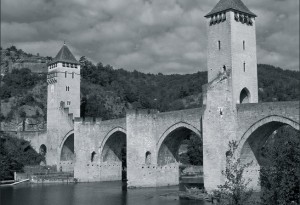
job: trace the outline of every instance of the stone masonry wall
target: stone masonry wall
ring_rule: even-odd
[[[199,109],[194,109],[160,113],[154,110],[132,110],[127,112],[126,119],[127,141],[127,169],[128,187],[149,187],[178,184],[178,177],[179,170],[178,165],[166,165],[163,170],[157,164],[157,155],[161,144],[171,131],[173,131],[177,128],[182,127],[190,128],[191,130],[201,134],[201,117],[204,109],[198,108]],[[145,164],[145,156],[146,152],[151,152],[151,164]]]
[[[121,167],[119,163],[113,162],[105,163],[101,162],[101,154],[105,143],[102,143],[110,136],[116,131],[126,132],[125,118],[118,119],[114,120],[101,121],[101,119],[94,120],[87,117],[84,121],[82,118],[75,118],[74,130],[75,132],[75,140],[74,144],[76,155],[76,160],[74,173],[74,177],[78,179],[78,181],[84,182],[87,181],[100,181],[121,180]],[[93,163],[91,161],[91,156],[92,152],[96,152]]]

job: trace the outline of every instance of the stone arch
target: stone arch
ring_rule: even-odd
[[[60,146],[60,161],[74,161],[75,157],[74,142],[74,132],[72,131],[70,131],[64,138]]]
[[[201,137],[201,133],[198,129],[191,125],[185,122],[178,122],[167,129],[160,138],[158,142],[157,143],[157,163],[159,166],[163,166],[167,164],[178,163],[179,159],[178,158],[178,154],[179,148],[181,144],[184,140],[189,139],[189,138],[192,133],[197,135],[197,136]]]
[[[184,127],[192,131],[202,137],[200,130],[199,130],[195,127],[185,122],[179,122],[177,123],[176,123],[168,128],[167,129],[162,135],[159,139],[156,145],[157,149],[158,148],[160,147],[162,143],[169,134],[176,129],[182,127]]]
[[[242,89],[240,93],[240,96],[239,100],[240,104],[246,103],[250,103],[251,102],[250,98],[251,100],[251,95],[249,90],[245,87],[245,88]]]
[[[272,134],[281,127],[287,125],[299,131],[299,123],[296,122],[288,118],[281,116],[273,115],[264,118],[256,122],[249,127],[243,135],[238,143],[238,147],[235,154],[240,158],[242,163],[247,163],[252,162],[252,165],[246,169],[245,177],[253,179],[250,185],[253,189],[260,190],[259,179],[259,172],[260,168],[264,163],[264,159],[261,155],[261,150],[265,145]]]
[[[145,154],[145,164],[147,165],[151,164],[151,152],[149,151],[148,150]]]
[[[246,141],[248,140],[251,135],[261,127],[268,124],[271,126],[269,123],[273,123],[272,125],[275,126],[272,130],[268,131],[268,133],[272,133],[275,130],[284,125],[288,125],[292,127],[297,130],[299,130],[300,128],[300,124],[295,121],[291,119],[281,116],[275,115],[271,115],[260,120],[251,125],[242,136],[240,140],[239,140],[237,152],[239,154]]]
[[[124,128],[120,127],[116,127],[112,129],[105,135],[105,136],[101,143],[100,142],[99,151],[100,155],[102,154],[104,146],[109,138],[115,133],[117,132],[121,132],[125,134],[126,136],[126,130]]]
[[[101,143],[99,148],[100,158],[100,170],[101,180],[106,181],[122,180],[126,180],[127,176],[126,167],[127,167],[126,158],[126,130],[120,127],[116,127],[109,131],[106,135]]]
[[[72,134],[74,134],[74,130],[70,130],[63,138],[59,146],[60,150],[61,149],[64,143],[68,137]]]

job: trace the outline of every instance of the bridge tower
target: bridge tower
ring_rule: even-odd
[[[74,56],[66,45],[64,44],[57,54],[55,58],[48,64],[48,70],[47,81],[48,85],[47,108],[47,144],[52,147],[47,148],[48,152],[46,158],[47,164],[57,164],[59,160],[60,153],[59,148],[60,144],[67,133],[71,130],[73,130],[73,119],[76,117],[80,117],[80,63],[76,60]]]
[[[243,3],[241,0],[220,0],[218,4],[206,15],[208,27],[208,58],[207,62],[208,70],[208,82],[210,82],[216,78],[217,78],[220,73],[230,70],[231,74],[233,102],[237,103],[258,103],[258,97],[257,67],[256,48],[256,40],[255,19],[256,15],[249,10]]]
[[[237,112],[236,105],[242,103],[258,103],[257,63],[256,52],[255,14],[248,9],[241,0],[220,0],[214,8],[205,16],[207,19],[208,41],[208,54],[207,58],[208,82],[204,87],[204,103],[206,107],[203,118],[204,176],[204,183],[207,190],[212,190],[225,181],[221,173],[226,165],[226,152],[228,148],[228,142],[232,140],[237,140]]]

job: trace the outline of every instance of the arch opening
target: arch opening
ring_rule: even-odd
[[[158,154],[157,165],[162,166],[169,164],[176,163],[187,164],[192,163],[184,159],[182,155],[187,154],[189,142],[193,139],[190,138],[194,138],[196,137],[200,139],[202,141],[201,137],[200,135],[185,127],[179,127],[169,133],[163,141],[159,149]],[[203,155],[202,153],[198,152],[199,156],[199,162],[197,163],[201,164],[201,159]],[[196,164],[196,161],[194,160],[194,164]]]
[[[248,135],[243,144],[240,144],[240,149],[239,153],[241,162],[244,164],[252,162],[251,166],[245,170],[245,177],[252,180],[250,184],[251,187],[257,190],[261,190],[261,184],[260,183],[263,178],[265,179],[269,177],[270,171],[264,173],[264,170],[271,169],[274,165],[274,156],[277,156],[272,154],[278,151],[278,146],[283,148],[281,144],[290,143],[289,140],[298,140],[298,145],[300,141],[300,132],[292,126],[284,122],[278,121],[269,121],[256,128],[252,133]],[[298,136],[299,139],[291,138],[285,133],[299,133],[293,135]],[[281,152],[276,154],[281,155]]]
[[[202,138],[199,131],[199,134],[186,127],[180,126],[170,132],[163,140],[158,150],[157,159],[157,163],[158,167],[162,170],[166,169],[170,169],[167,175],[163,172],[159,173],[160,176],[170,178],[165,184],[161,182],[161,185],[178,185],[182,187],[180,189],[185,190],[184,184],[193,177],[193,180],[200,181],[195,186],[203,187],[204,185],[203,181],[201,182],[201,178],[203,174],[203,151]]]
[[[240,104],[245,103],[250,103],[250,93],[248,89],[247,88],[243,88],[241,92],[240,93]]]
[[[43,156],[46,157],[47,152],[47,148],[45,144],[42,144],[39,149],[39,153]]]
[[[146,165],[150,165],[151,163],[151,152],[149,151],[148,150],[145,154],[145,163]]]
[[[100,158],[101,164],[107,167],[109,167],[110,171],[108,174],[108,171],[105,175],[103,171],[102,178],[104,180],[110,181],[117,180],[125,180],[127,179],[127,175],[126,148],[126,134],[121,131],[117,131],[115,132],[109,136],[103,147],[102,152]]]
[[[72,135],[69,135],[63,144],[61,151],[61,153],[60,160],[63,161],[74,161],[75,158],[74,153],[74,134],[70,134]]]

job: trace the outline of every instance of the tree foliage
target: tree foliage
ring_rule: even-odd
[[[0,134],[0,160],[1,164],[0,169],[0,180],[11,179],[13,178],[13,172],[22,172],[25,165],[37,165],[42,161],[44,160],[44,157],[39,154],[31,147],[30,142],[29,142],[25,140],[12,137],[7,134],[1,133]]]
[[[263,155],[268,159],[268,163],[261,167],[261,172],[262,200],[262,204],[267,205],[289,205],[293,202],[298,202],[300,205],[300,132],[286,126],[279,129],[271,142],[267,144],[267,147],[265,147]]]
[[[237,141],[230,141],[228,146],[230,147],[226,153],[226,169],[222,171],[222,174],[225,178],[225,183],[218,186],[218,189],[214,191],[214,197],[219,198],[219,204],[226,205],[239,205],[254,204],[250,199],[254,191],[250,188],[248,186],[252,179],[245,179],[243,175],[246,168],[248,168],[252,163],[243,164],[240,159],[235,156],[235,152],[238,146]]]
[[[195,134],[191,134],[190,139],[189,138],[187,145],[188,143],[187,150],[187,154],[190,164],[195,165],[203,165],[203,143],[201,138]]]

